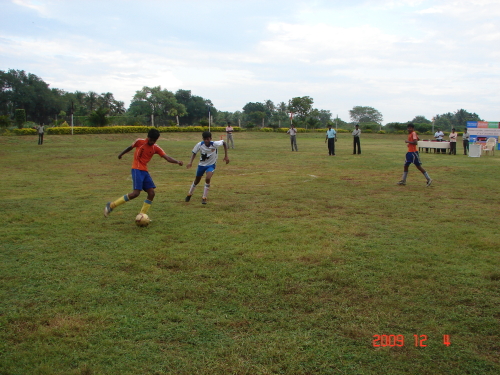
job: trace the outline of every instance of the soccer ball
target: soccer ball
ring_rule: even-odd
[[[141,214],[141,213],[136,216],[135,221],[136,225],[140,227],[145,227],[149,225],[150,221],[149,216],[146,214]]]

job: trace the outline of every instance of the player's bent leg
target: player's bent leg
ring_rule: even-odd
[[[148,195],[147,199],[151,201],[154,199],[155,195],[155,189],[153,188],[149,188],[151,189],[147,189],[146,191]]]
[[[112,202],[108,202],[105,207],[104,212],[104,216],[107,217],[108,217],[111,212],[112,212],[114,208],[127,202],[131,199],[130,194],[126,195],[125,195]]]

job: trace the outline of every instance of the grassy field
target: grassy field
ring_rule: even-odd
[[[146,195],[117,208],[106,220],[102,214],[105,203],[131,191],[130,171],[132,152],[119,161],[116,156],[140,135],[49,136],[40,147],[35,137],[0,137],[0,175],[4,191],[0,200],[0,209],[5,222],[0,228],[0,374],[433,374],[500,374],[500,210],[499,155],[474,158],[423,153],[422,161],[435,183],[426,189],[424,177],[411,165],[407,186],[397,186],[403,167],[406,135],[365,135],[362,139],[362,155],[352,155],[350,134],[340,134],[336,157],[328,157],[323,134],[298,134],[299,152],[291,152],[287,135],[271,133],[240,133],[235,135],[236,150],[230,150],[230,165],[219,164],[212,183],[208,206],[201,205],[201,184],[190,203],[183,202],[195,172],[154,157],[149,168],[157,187],[149,228],[137,228],[133,222]],[[157,142],[168,154],[187,163],[199,134],[167,133]],[[404,346],[374,347],[374,335],[404,335]],[[443,345],[443,335],[449,335],[451,346]],[[414,334],[424,346],[415,347]]]

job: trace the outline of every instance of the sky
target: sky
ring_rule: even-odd
[[[500,121],[500,0],[378,0],[306,0],[181,0],[0,0],[0,70],[15,69],[33,73],[55,88],[70,92],[79,91],[111,92],[128,107],[135,93],[144,86],[159,86],[172,92],[183,89],[210,100],[218,110],[235,112],[249,102],[263,102],[269,99],[276,104],[300,96],[312,96],[315,108],[326,110],[345,121],[350,121],[349,110],[356,106],[374,106],[383,116],[383,123],[410,121],[417,115],[431,119],[436,115],[463,109],[476,113],[485,121]]]

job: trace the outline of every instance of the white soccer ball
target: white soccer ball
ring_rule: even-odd
[[[135,221],[136,225],[140,227],[145,227],[149,225],[150,221],[149,216],[146,214],[141,214],[141,213],[136,216]]]

